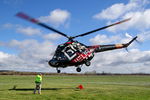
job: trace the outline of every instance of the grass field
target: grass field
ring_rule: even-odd
[[[150,100],[150,76],[137,76],[139,75],[131,76],[126,75],[122,76],[81,76],[77,76],[57,75],[43,76],[43,82],[42,86],[43,90],[41,95],[35,94],[33,94],[34,85],[34,80],[35,76],[18,76],[14,75],[12,76],[4,75],[0,75],[0,100]],[[76,89],[76,87],[81,84],[82,84],[84,88],[83,90]],[[12,87],[16,86],[16,90],[8,90],[14,88]]]

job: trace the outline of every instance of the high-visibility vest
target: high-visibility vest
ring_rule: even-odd
[[[41,83],[42,81],[42,76],[41,75],[37,75],[35,79],[35,82]]]

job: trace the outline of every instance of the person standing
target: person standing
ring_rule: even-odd
[[[34,95],[36,92],[36,90],[38,90],[38,94],[41,94],[41,90],[42,78],[42,74],[41,73],[37,75],[35,79],[35,82],[36,86],[34,90]]]

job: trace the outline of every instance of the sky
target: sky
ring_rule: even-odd
[[[132,39],[132,37],[138,36],[138,40],[140,43],[135,42],[128,47],[128,52],[124,49],[110,51],[98,53],[94,57],[91,62],[92,63],[90,67],[83,65],[81,73],[90,72],[95,72],[100,73],[104,72],[109,73],[150,73],[150,45],[149,47],[150,39],[150,0],[0,0],[0,13],[1,11],[0,20],[0,70],[32,71],[41,72],[56,72],[56,69],[49,66],[45,61],[51,59],[55,50],[58,45],[66,42],[68,40],[66,38],[58,34],[39,26],[29,22],[16,17],[17,12],[23,12],[54,28],[68,35],[69,36],[73,36],[87,32],[124,19],[131,18],[131,20],[122,24],[117,25],[101,31],[96,32],[92,34],[74,39],[87,45],[100,45],[122,43],[126,43]],[[76,67],[68,67],[60,70],[65,73],[76,73]]]

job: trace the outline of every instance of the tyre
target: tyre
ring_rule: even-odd
[[[57,70],[57,73],[60,73],[61,71],[62,70]]]
[[[86,62],[85,63],[86,66],[90,66],[91,64],[92,63],[88,61]]]
[[[78,67],[76,70],[77,72],[81,72],[81,68]]]

